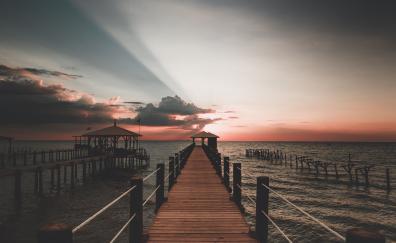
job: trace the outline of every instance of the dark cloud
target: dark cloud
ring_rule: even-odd
[[[123,102],[124,104],[139,105],[144,105],[145,103],[144,102],[134,101],[127,101]]]
[[[0,64],[0,80],[4,79],[13,80],[18,80],[26,78],[31,78],[31,75],[44,76],[50,76],[71,79],[81,78],[82,76],[81,75],[64,73],[64,72],[50,70],[44,69],[40,69],[28,67],[22,68],[15,68],[9,67],[5,65]]]
[[[119,108],[103,103],[96,103],[92,97],[88,95],[79,93],[75,91],[65,88],[61,85],[45,85],[39,81],[26,79],[21,81],[4,80],[0,80],[0,112],[2,115],[1,124],[25,125],[44,124],[59,124],[57,123],[70,124],[99,123],[107,123],[111,122],[113,113],[118,111]]]
[[[227,118],[231,119],[239,119],[239,117],[237,116],[231,116]]]
[[[224,111],[224,113],[237,113],[235,111],[229,110],[228,111]]]
[[[168,96],[163,98],[162,98],[161,102],[156,106],[150,103],[143,107],[137,108],[136,110],[138,113],[134,120],[136,121],[140,119],[142,125],[153,126],[172,126],[180,128],[187,130],[199,130],[203,129],[207,125],[222,119],[219,118],[215,119],[203,118],[199,117],[199,114],[212,113],[216,111],[210,109],[206,109],[198,107],[192,103],[188,103],[183,100],[177,96],[172,97]]]
[[[211,109],[206,109],[200,108],[196,106],[192,103],[188,103],[183,100],[178,96],[177,95],[173,97],[169,96],[165,97],[164,96],[158,106],[158,110],[163,113],[167,114],[186,115],[190,115],[206,113],[211,113],[215,111]]]

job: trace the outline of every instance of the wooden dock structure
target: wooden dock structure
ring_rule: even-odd
[[[183,170],[181,175],[177,178],[177,182],[169,193],[167,201],[160,208],[153,223],[148,231],[148,242],[258,242],[249,235],[249,227],[236,204],[232,201],[226,188],[223,184],[201,146],[196,146],[189,157]]]
[[[74,236],[101,214],[124,198],[129,196],[130,201],[129,218],[114,236],[110,242],[116,242],[122,233],[129,229],[128,243],[159,242],[260,242],[265,243],[269,242],[269,224],[273,225],[287,243],[293,242],[276,223],[269,214],[269,192],[279,198],[285,203],[297,210],[329,232],[341,242],[352,243],[385,243],[385,236],[378,230],[363,228],[352,228],[347,230],[345,237],[296,205],[270,187],[268,176],[257,176],[256,199],[246,194],[245,196],[255,208],[255,229],[251,230],[242,213],[244,207],[241,200],[242,183],[241,178],[242,170],[241,163],[232,163],[232,173],[230,169],[230,159],[225,156],[223,162],[219,151],[206,145],[196,146],[194,142],[169,158],[168,174],[165,178],[165,163],[158,163],[157,168],[145,177],[139,176],[132,177],[130,181],[131,186],[124,192],[95,213],[77,225],[73,227],[63,223],[52,223],[42,226],[38,232],[38,243],[51,243],[55,242],[74,243]],[[144,208],[150,200],[155,199],[156,218],[144,233]],[[143,197],[143,183],[152,176],[156,177],[156,187],[145,200]],[[165,184],[166,180],[168,185],[168,195],[165,199]],[[233,179],[231,188],[230,177],[231,173]],[[228,193],[232,191],[232,198]]]

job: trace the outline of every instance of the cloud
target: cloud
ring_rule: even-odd
[[[139,105],[144,105],[145,103],[144,102],[136,101],[127,101],[123,102],[124,104]]]
[[[62,84],[47,85],[41,80],[37,80],[31,79],[27,76],[19,73],[19,69],[13,69],[2,66],[1,73],[3,77],[0,81],[0,112],[3,116],[0,120],[0,124],[26,125],[43,124],[57,124],[61,123],[66,124],[103,123],[109,123],[113,118],[114,114],[125,112],[125,107],[113,106],[118,98],[112,98],[108,101],[104,103],[96,102],[92,96],[66,88]],[[46,71],[45,73],[51,73],[52,71]],[[37,71],[37,73],[43,73],[42,71]]]
[[[33,76],[47,76],[58,77],[66,79],[73,79],[82,78],[83,76],[75,74],[70,74],[58,71],[49,70],[45,69],[40,69],[28,67],[22,68],[14,68],[3,65],[0,64],[0,80],[5,80],[3,79],[18,81],[18,80],[22,80],[26,78],[31,79],[37,79]]]
[[[159,104],[158,109],[161,113],[169,114],[186,115],[190,115],[208,113],[212,113],[215,111],[212,109],[206,109],[200,108],[196,106],[192,103],[188,103],[183,100],[178,96],[177,95],[173,97],[169,96],[165,97],[164,96]]]
[[[239,119],[239,117],[237,116],[231,116],[227,118],[231,119]]]
[[[221,120],[220,118],[213,119],[200,117],[199,114],[204,114],[216,112],[212,109],[206,109],[198,107],[192,103],[188,103],[183,100],[178,96],[170,97],[172,96],[168,96],[162,98],[161,102],[156,107],[154,104],[150,103],[143,107],[136,108],[137,115],[134,120],[135,121],[140,120],[142,125],[151,126],[170,126],[180,128],[186,130],[201,130],[207,125],[215,122]]]

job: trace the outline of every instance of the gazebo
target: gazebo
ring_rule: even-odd
[[[216,151],[217,151],[217,138],[219,138],[220,137],[212,133],[203,131],[201,132],[191,136],[192,139],[194,144],[195,144],[195,139],[197,138],[201,138],[201,140],[202,146],[205,142],[205,139],[208,139],[207,146],[208,144],[208,147]]]
[[[88,132],[80,136],[74,136],[76,148],[87,148],[94,151],[111,151],[115,152],[119,150],[139,149],[139,138],[141,135],[118,126],[115,120],[113,125],[105,128],[93,131]],[[121,138],[124,146],[120,148],[118,148],[119,143]]]

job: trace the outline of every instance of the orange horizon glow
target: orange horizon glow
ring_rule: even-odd
[[[298,141],[305,142],[316,141],[365,142],[396,142],[396,127],[392,124],[363,124],[352,126],[348,128],[335,126],[318,126],[314,128],[307,126],[288,126],[278,127],[274,126],[248,127],[225,127],[218,124],[210,124],[203,130],[214,133],[220,137],[219,141]],[[140,133],[144,136],[140,137],[142,141],[170,141],[191,140],[190,136],[196,133],[197,131],[186,130],[174,127],[163,127],[141,126]],[[25,133],[16,137],[17,140],[59,140],[66,141],[73,140],[72,135],[81,135],[87,131],[81,131],[73,133],[68,132],[58,133],[38,131]],[[119,126],[138,133],[139,129],[138,125],[121,125]],[[107,126],[96,125],[92,130],[100,129]]]

